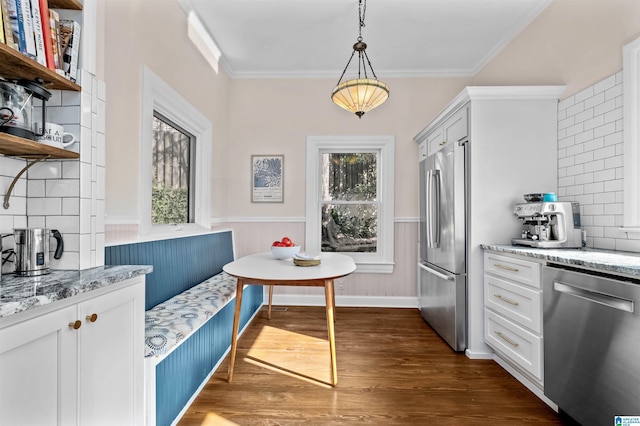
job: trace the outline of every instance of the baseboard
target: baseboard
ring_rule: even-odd
[[[417,297],[391,297],[369,296],[336,296],[335,299],[337,307],[369,307],[392,308],[417,308]],[[307,295],[273,294],[273,305],[304,306],[325,306],[326,300],[324,295]]]
[[[544,391],[535,384],[506,361],[497,354],[495,354],[494,361],[503,368],[510,374],[515,378],[534,394],[556,412],[558,412],[558,406],[544,395]]]
[[[470,359],[494,359],[494,355],[493,352],[485,352],[471,351],[470,349],[466,349],[465,351],[465,355]]]

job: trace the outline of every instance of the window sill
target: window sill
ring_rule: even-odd
[[[394,272],[395,263],[391,262],[380,262],[372,263],[356,262],[356,269],[355,273],[365,273],[386,274],[390,274]]]

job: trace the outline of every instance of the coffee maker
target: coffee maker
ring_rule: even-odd
[[[522,222],[522,229],[520,238],[512,238],[512,245],[521,245],[539,248],[579,248],[583,247],[580,214],[580,207],[578,202],[547,202],[542,201],[517,204],[514,208],[514,213]]]

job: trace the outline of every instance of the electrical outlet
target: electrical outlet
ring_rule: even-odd
[[[338,279],[337,281],[336,279],[336,284],[337,290],[342,291],[344,290],[344,281],[342,279]]]

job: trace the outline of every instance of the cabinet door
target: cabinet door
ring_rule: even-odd
[[[462,141],[468,134],[468,107],[464,107],[451,116],[443,125],[444,139],[448,143]]]
[[[76,306],[71,306],[0,330],[0,424],[5,425],[37,426],[50,425],[76,425],[77,350],[76,344],[79,330],[75,330],[68,325],[77,319]]]
[[[89,300],[78,305],[78,312],[83,322],[80,335],[80,383],[79,394],[80,414],[79,425],[138,425],[144,422],[143,404],[144,388],[144,291],[144,279],[136,279],[140,283]],[[90,317],[95,314],[94,321]]]

